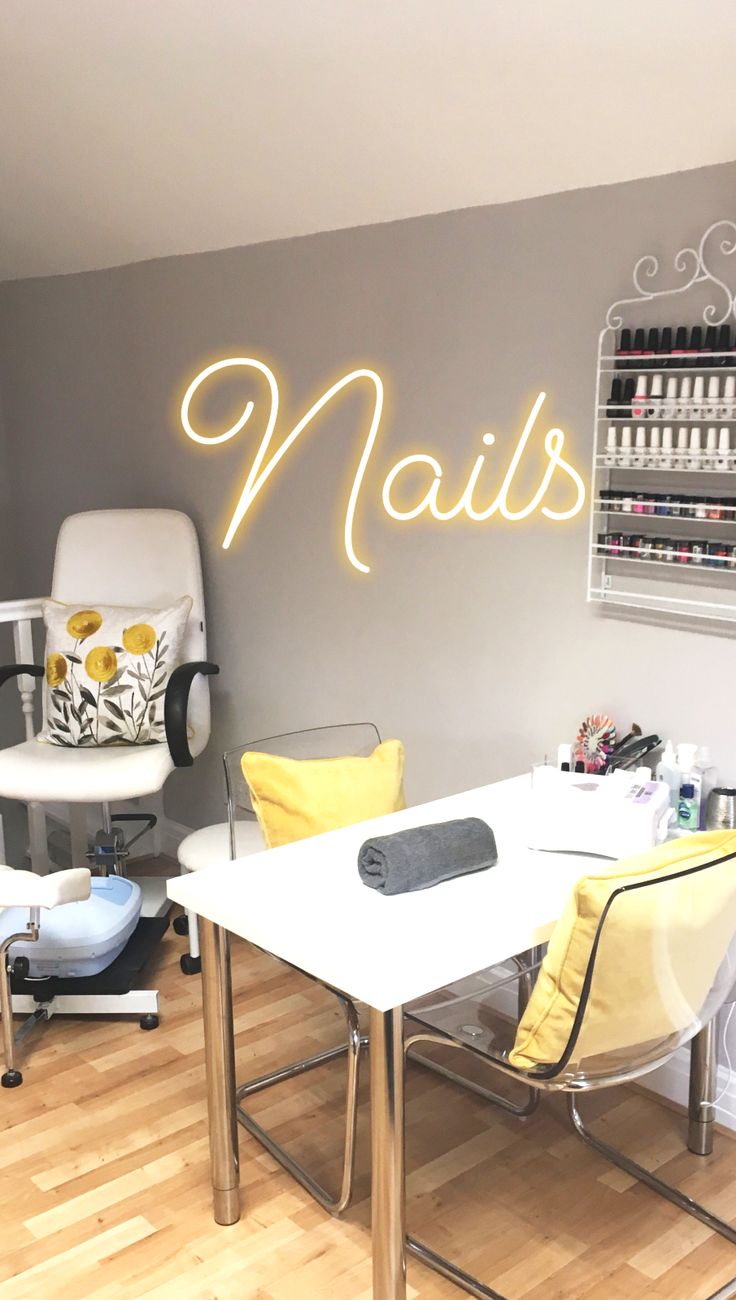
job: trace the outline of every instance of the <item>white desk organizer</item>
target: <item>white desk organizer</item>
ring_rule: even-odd
[[[650,849],[667,838],[673,811],[670,806],[670,789],[665,783],[653,781],[643,783],[630,774],[620,770],[602,776],[564,772],[554,767],[539,766],[533,770],[528,839],[530,849],[589,854],[618,858]]]
[[[697,364],[670,364],[683,360],[680,353],[659,354],[660,365],[646,365],[647,358],[631,359],[625,370],[617,369],[616,344],[620,328],[688,325],[719,326],[736,320],[736,294],[722,280],[728,258],[736,252],[736,223],[725,219],[708,227],[697,248],[683,247],[674,258],[675,286],[653,289],[660,272],[659,259],[647,254],[633,268],[635,296],[612,303],[599,338],[591,495],[588,600],[602,605],[657,611],[680,617],[736,622],[736,407],[709,415],[705,410],[640,416],[619,406],[614,415],[607,410],[613,379],[646,375],[649,389],[652,376],[673,377],[703,377],[706,393],[710,375],[736,375],[733,353],[712,352],[697,358]],[[728,470],[704,463],[700,468],[660,468],[648,454],[641,464],[623,462],[640,458],[607,454],[608,425],[615,425],[619,450],[623,426],[641,426],[650,427],[672,425],[676,441],[679,426],[700,426],[704,440],[708,426],[729,427],[731,448]],[[640,513],[619,507],[619,489],[622,500],[642,494],[648,507],[652,493],[668,497],[676,513]],[[723,542],[726,555],[715,560],[707,555],[694,561],[677,543]],[[725,504],[716,517],[697,517],[687,498],[705,495]],[[643,538],[645,546],[600,546],[600,535]],[[671,543],[649,551],[654,539]]]

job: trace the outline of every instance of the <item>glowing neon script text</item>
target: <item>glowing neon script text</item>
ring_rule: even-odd
[[[562,457],[565,435],[561,429],[551,428],[543,439],[547,463],[540,485],[529,502],[520,509],[512,509],[508,500],[510,489],[546,394],[539,392],[516,446],[498,494],[490,504],[481,510],[474,505],[473,496],[486,458],[483,453],[476,458],[464,490],[456,504],[446,509],[440,508],[438,495],[444,469],[435,457],[423,454],[408,456],[396,463],[389,472],[383,485],[382,500],[385,511],[396,520],[410,520],[427,511],[437,520],[447,521],[463,513],[472,521],[483,522],[497,512],[508,520],[519,520],[527,517],[540,507],[544,516],[557,521],[570,519],[582,509],[585,497],[584,485],[579,473]],[[269,367],[257,359],[234,357],[216,362],[204,368],[189,385],[181,404],[181,423],[187,435],[196,442],[211,446],[227,442],[243,430],[254,409],[254,402],[249,400],[233,425],[217,435],[202,434],[193,427],[190,417],[192,401],[202,384],[213,375],[233,367],[247,367],[264,376],[270,390],[271,406],[266,427],[223,541],[223,549],[229,548],[245,516],[261,489],[291,446],[324,407],[343,390],[355,382],[367,380],[374,389],[373,410],[368,431],[349,495],[344,524],[344,545],[349,562],[363,574],[371,571],[356,555],[353,539],[354,521],[362,484],[378,433],[383,407],[384,385],[378,373],[365,367],[353,370],[332,385],[309,409],[273,452],[269,451],[278,416],[279,392],[276,378]],[[417,504],[408,509],[397,508],[392,501],[392,491],[400,475],[412,465],[427,465],[432,473],[432,482]],[[569,478],[575,490],[575,498],[569,509],[556,510],[542,504],[557,469]],[[495,437],[487,433],[482,440],[486,446],[493,445]]]

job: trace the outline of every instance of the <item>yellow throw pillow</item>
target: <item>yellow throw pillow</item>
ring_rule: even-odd
[[[328,759],[292,759],[253,751],[245,752],[241,761],[243,773],[250,790],[253,807],[268,847],[272,848],[393,812],[404,808],[403,785],[404,748],[399,740],[388,740],[380,744],[368,757],[350,756]]]
[[[644,877],[664,876],[711,863],[710,870],[686,875],[658,888],[633,889],[616,899],[604,920],[587,1008],[574,1052],[574,1062],[656,1041],[687,1028],[703,1004],[736,927],[736,832],[713,831],[689,836],[614,863],[578,881],[555,928],[534,989],[520,1023],[508,1061],[523,1070],[560,1061],[570,1039],[599,922],[613,892]]]

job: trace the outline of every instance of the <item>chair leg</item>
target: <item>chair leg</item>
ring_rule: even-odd
[[[345,1014],[348,1031],[347,1042],[240,1085],[236,1091],[236,1108],[238,1120],[293,1177],[330,1213],[339,1216],[348,1206],[352,1198],[357,1118],[360,1052],[368,1043],[367,1037],[361,1037],[357,1009],[350,999],[336,994]],[[301,1075],[343,1055],[347,1055],[345,1132],[341,1182],[337,1196],[333,1196],[262,1127],[240,1104],[242,1099],[287,1079]]]
[[[579,1113],[576,1094],[568,1093],[568,1113],[577,1134],[585,1143],[623,1170],[645,1184],[671,1202],[736,1245],[736,1228],[646,1169],[618,1150],[592,1134],[586,1127]],[[736,1279],[734,1279],[734,1291],[717,1292],[717,1296],[736,1294]]]
[[[27,932],[9,935],[0,945],[0,1014],[2,1021],[3,1051],[5,1070],[0,1079],[0,1085],[7,1089],[14,1088],[23,1083],[23,1074],[15,1068],[15,1034],[13,1022],[11,983],[11,974],[8,955],[11,944],[21,941],[27,942],[38,934],[34,927],[30,926]]]

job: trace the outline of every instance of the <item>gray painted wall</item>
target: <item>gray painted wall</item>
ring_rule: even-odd
[[[645,251],[670,256],[716,218],[735,215],[736,164],[639,182],[87,274],[7,284],[0,289],[0,385],[3,389],[19,555],[18,592],[47,590],[57,528],[68,512],[108,506],[171,506],[193,515],[203,544],[212,652],[223,668],[214,690],[214,740],[204,761],[170,781],[167,806],[172,817],[192,826],[221,816],[219,752],[227,745],[287,729],[366,717],[407,744],[407,797],[415,801],[519,771],[573,733],[584,713],[607,709],[625,730],[633,719],[666,735],[710,742],[720,767],[736,781],[733,723],[733,642],[725,636],[602,617],[585,603],[587,516],[566,524],[391,522],[380,507],[381,481],[397,457],[421,449],[437,454],[458,493],[487,429],[496,431],[499,450],[487,487],[498,483],[531,401],[541,387],[548,390],[547,421],[567,429],[574,461],[588,474],[597,336],[608,302],[629,292],[632,263]],[[366,578],[349,569],[339,543],[347,492],[364,437],[366,399],[350,394],[293,448],[229,553],[220,550],[221,538],[265,416],[262,390],[250,429],[223,447],[202,448],[184,439],[175,410],[188,380],[209,360],[244,353],[271,360],[282,382],[283,413],[294,420],[329,383],[359,362],[375,366],[389,383],[390,403],[361,499],[355,541],[374,569]]]

